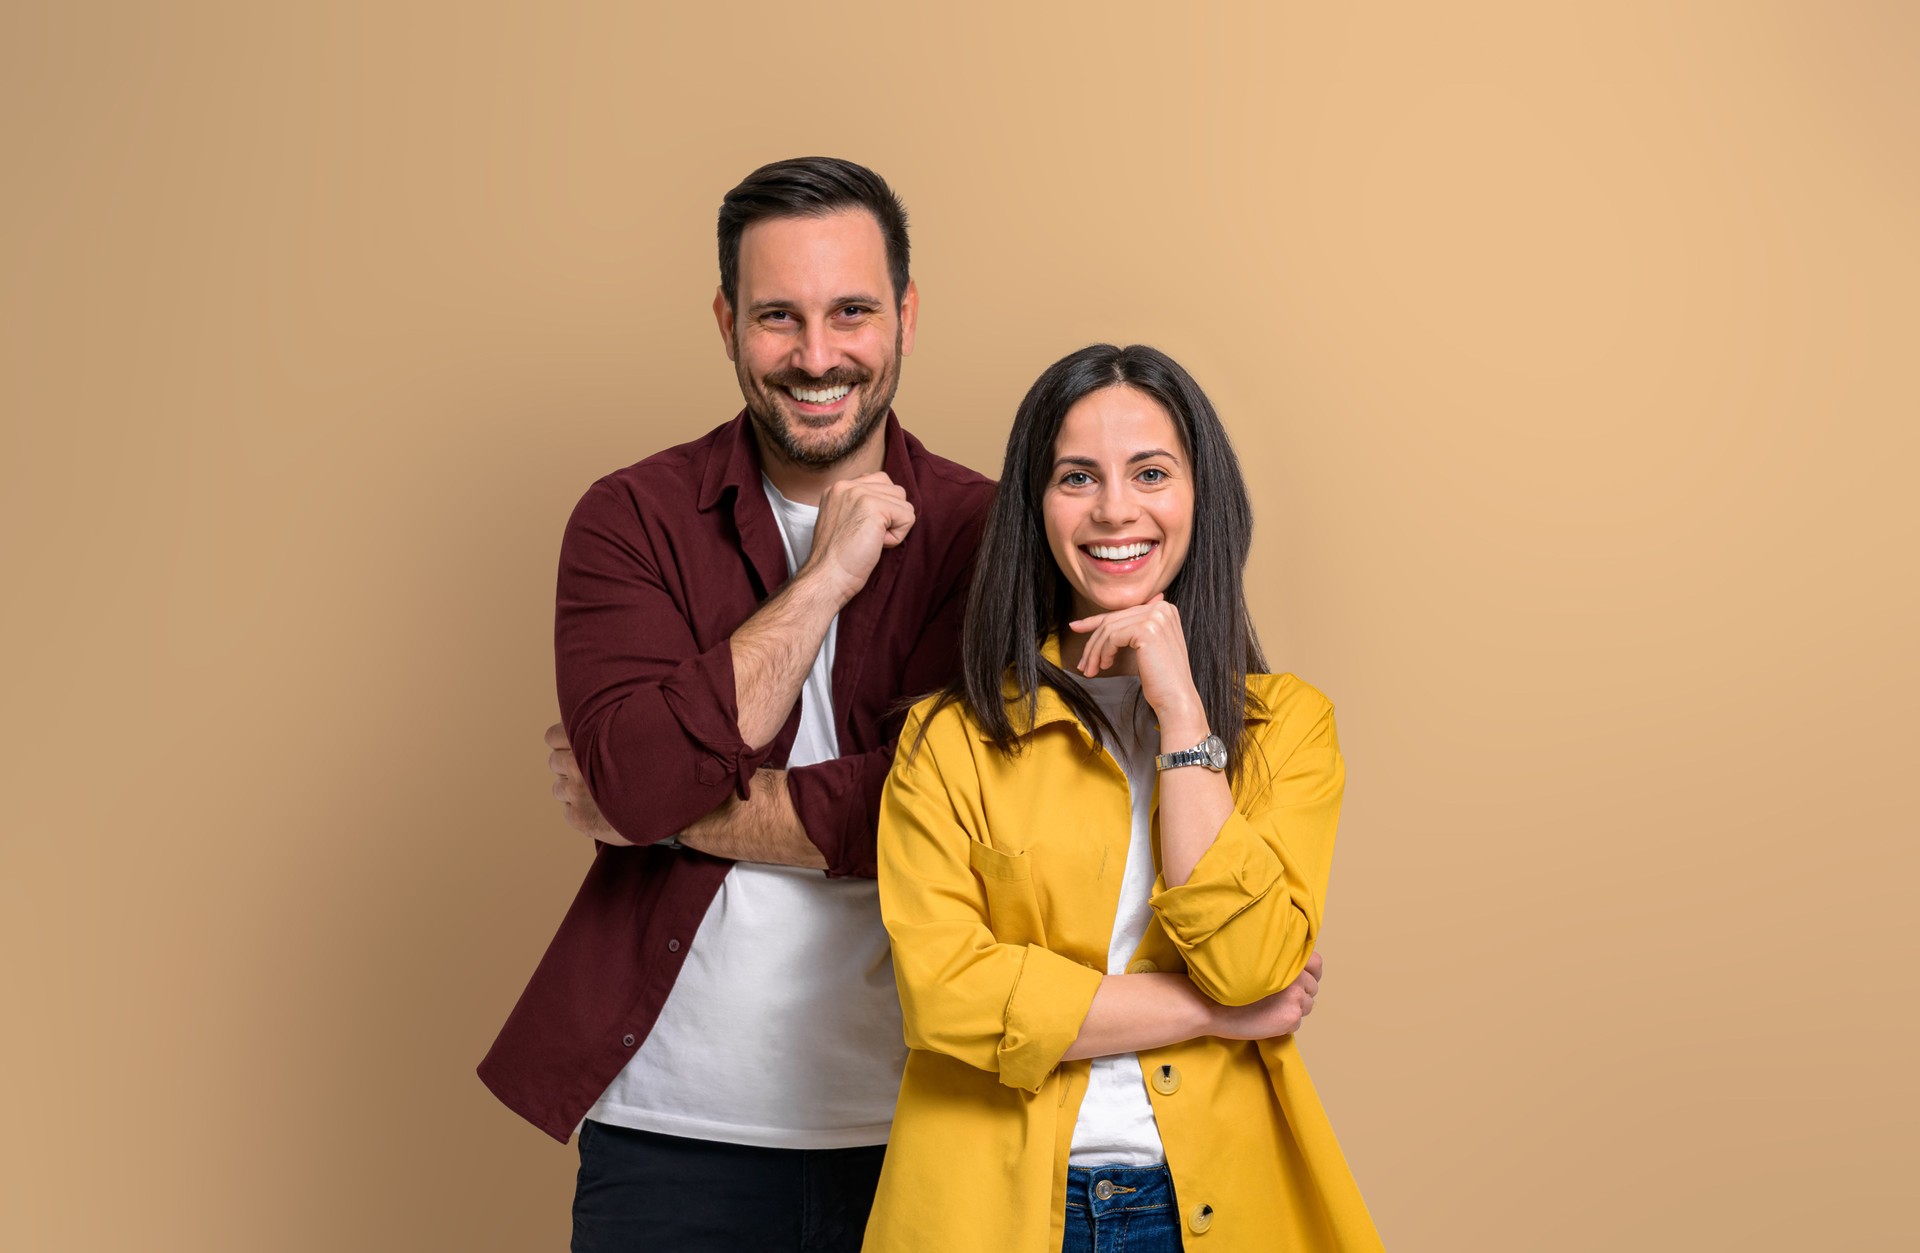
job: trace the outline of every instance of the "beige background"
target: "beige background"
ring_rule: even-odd
[[[564,1245],[574,1157],[498,1107],[471,1073],[568,901],[589,854],[552,808],[539,733],[554,716],[549,636],[554,553],[570,505],[594,476],[729,418],[739,399],[710,322],[713,208],[760,161],[814,151],[860,158],[892,178],[912,209],[924,321],[899,408],[935,448],[991,472],[1018,395],[1045,363],[1093,338],[1153,341],[1189,364],[1222,407],[1255,482],[1255,605],[1270,655],[1337,699],[1352,783],[1326,943],[1330,985],[1302,1043],[1388,1243],[1394,1250],[1885,1249],[1912,1230],[1914,753],[1916,305],[1920,281],[1920,18],[1900,3],[1766,4],[1280,6],[1097,4],[659,6],[18,4],[0,9],[0,545],[4,545],[0,925],[6,975],[0,1245],[8,1249],[554,1249]]]

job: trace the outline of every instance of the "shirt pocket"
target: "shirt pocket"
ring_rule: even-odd
[[[1032,860],[1026,851],[1008,853],[974,840],[969,847],[969,865],[982,881],[988,910],[988,925],[997,942],[1009,944],[1045,946],[1045,933],[1031,872]]]

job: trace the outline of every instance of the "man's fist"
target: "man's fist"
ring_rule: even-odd
[[[902,487],[895,485],[883,471],[836,482],[823,493],[809,559],[802,571],[830,581],[845,603],[864,586],[878,562],[881,552],[902,542],[915,522],[915,512]]]
[[[553,724],[545,733],[545,742],[550,751],[548,766],[556,777],[552,787],[552,795],[562,803],[565,821],[578,832],[607,844],[626,845],[632,844],[607,824],[580,775],[578,765],[561,724]]]

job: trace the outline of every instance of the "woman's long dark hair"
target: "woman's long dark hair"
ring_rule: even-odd
[[[1128,386],[1154,399],[1172,417],[1193,467],[1194,507],[1190,544],[1184,563],[1164,594],[1180,613],[1195,682],[1212,730],[1228,746],[1230,774],[1238,779],[1244,760],[1249,699],[1245,676],[1267,669],[1246,604],[1241,576],[1251,548],[1252,512],[1240,466],[1213,405],[1185,369],[1154,347],[1096,344],[1056,361],[1037,379],[1019,406],[1006,448],[1005,461],[975,566],[964,626],[961,675],[940,695],[937,707],[959,700],[1002,753],[1018,752],[1021,729],[1031,727],[1041,685],[1054,690],[1101,744],[1114,730],[1082,685],[1041,655],[1040,645],[1051,632],[1064,634],[1073,609],[1070,587],[1054,560],[1044,529],[1041,500],[1051,481],[1056,440],[1067,412],[1085,396],[1112,386]],[[1019,693],[1010,703],[1001,685],[1010,676]],[[1011,711],[1024,707],[1017,725]]]

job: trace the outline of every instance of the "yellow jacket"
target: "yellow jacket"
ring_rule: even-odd
[[[1045,689],[1017,756],[1003,757],[956,704],[940,710],[914,752],[930,701],[910,714],[883,797],[877,849],[882,915],[891,937],[909,1057],[865,1247],[871,1253],[1055,1253],[1061,1246],[1068,1151],[1091,1063],[1062,1061],[1102,979],[1131,831],[1127,779],[1055,694]],[[1235,788],[1236,810],[1183,886],[1155,881],[1150,924],[1128,970],[1182,971],[1216,1002],[1241,1005],[1282,989],[1299,975],[1318,938],[1345,775],[1329,701],[1293,675],[1254,675],[1248,685],[1268,711],[1250,725],[1248,764]],[[1291,1037],[1255,1043],[1207,1037],[1138,1054],[1180,1206],[1187,1250],[1379,1250],[1380,1242]]]

